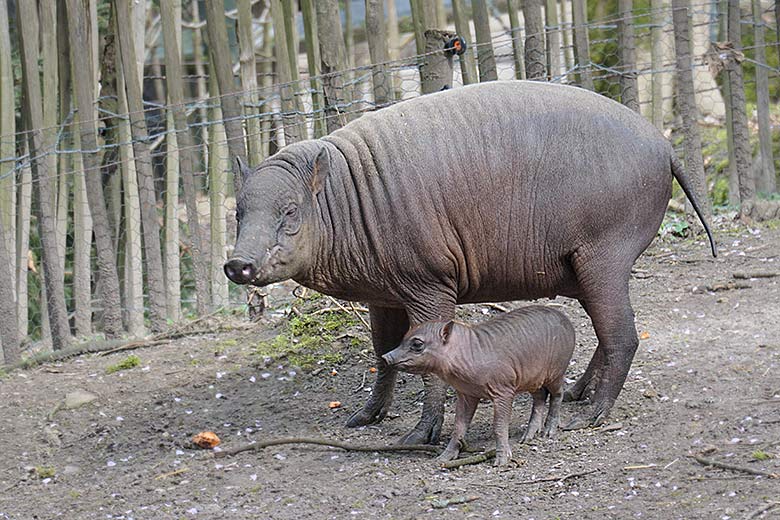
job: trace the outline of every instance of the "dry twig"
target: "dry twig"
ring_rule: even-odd
[[[338,448],[346,451],[369,452],[390,452],[413,451],[421,451],[433,453],[438,453],[439,448],[429,445],[355,445],[335,440],[316,438],[291,437],[275,439],[259,442],[217,452],[214,452],[214,458],[222,458],[235,455],[247,451],[259,451],[268,447],[280,445],[293,444],[310,444]]]
[[[496,453],[495,449],[492,449],[483,453],[463,458],[447,461],[441,464],[441,467],[445,469],[452,469],[467,465],[478,464],[495,458]]]
[[[770,501],[765,504],[752,512],[746,517],[746,520],[750,520],[755,518],[759,518],[761,516],[765,513],[779,506],[780,506],[780,502],[774,501]]]
[[[780,478],[780,474],[751,468],[722,462],[702,457],[698,455],[693,455],[692,457],[701,464],[705,466],[709,466],[727,470],[751,474],[751,475],[764,476],[770,478]]]
[[[770,278],[780,276],[780,273],[774,272],[735,272],[732,276],[736,279],[766,278]]]
[[[567,474],[561,477],[548,477],[544,478],[525,481],[516,482],[515,484],[520,485],[532,484],[550,482],[554,482],[561,483],[569,479],[587,475],[600,471],[597,469],[593,469],[581,472]]]

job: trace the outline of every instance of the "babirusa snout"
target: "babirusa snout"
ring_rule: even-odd
[[[248,284],[257,276],[257,266],[253,260],[242,257],[235,257],[228,260],[224,265],[224,271],[227,277],[236,284]]]

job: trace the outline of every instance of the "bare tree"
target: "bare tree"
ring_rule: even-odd
[[[691,177],[693,188],[699,196],[705,215],[711,215],[711,207],[707,193],[702,153],[701,139],[698,124],[698,111],[695,98],[695,90],[693,78],[693,68],[691,38],[688,21],[688,13],[690,6],[690,0],[672,0],[677,76],[677,102],[683,122],[683,127],[685,151],[685,165]],[[694,213],[693,208],[688,201],[686,205],[686,212],[690,222],[698,221]]]
[[[298,114],[300,112],[294,91],[297,78],[292,75],[290,56],[294,51],[288,47],[289,43],[284,22],[284,11],[280,0],[270,0],[272,17],[274,22],[274,44],[276,59],[276,65],[283,116],[282,120],[283,124],[286,144],[301,140],[306,137],[305,129]],[[297,65],[294,70],[297,76]]]
[[[15,298],[12,252],[8,248],[8,242],[4,239],[0,239],[0,341],[2,345],[4,361],[7,364],[15,363],[21,360],[19,345],[20,338],[19,334]],[[0,237],[6,237],[6,232],[3,219],[0,219]],[[0,5],[0,9],[5,6]]]
[[[574,43],[574,51],[577,68],[578,83],[585,88],[590,90],[594,90],[589,52],[589,41],[588,34],[586,5],[585,0],[572,0]]]
[[[319,138],[326,134],[327,130],[325,125],[325,121],[321,113],[324,103],[322,97],[322,90],[320,77],[320,65],[321,61],[319,40],[318,38],[316,13],[314,5],[314,0],[301,0],[301,7],[303,15],[304,27],[304,37],[306,44],[307,61],[308,67],[310,86],[312,90],[311,98],[312,102],[314,137]],[[390,45],[392,48],[392,41]]]
[[[238,15],[237,32],[239,47],[239,58],[241,78],[241,84],[244,95],[244,111],[246,119],[246,127],[248,156],[249,164],[256,165],[263,159],[260,129],[260,121],[258,117],[258,91],[252,9],[250,0],[238,0]]]
[[[472,0],[472,7],[474,24],[476,36],[479,73],[480,82],[490,81],[494,81],[498,78],[496,65],[492,42],[489,20],[489,15],[486,0]]]
[[[657,71],[662,68],[663,53],[663,27],[664,17],[663,8],[664,0],[651,0],[651,14],[652,18],[651,37],[651,66],[653,70]],[[659,130],[663,128],[664,119],[663,98],[663,75],[657,72],[651,75],[651,90],[652,122]]]
[[[214,122],[209,134],[208,175],[209,186],[210,230],[210,258],[211,300],[212,306],[219,308],[228,304],[228,281],[223,272],[223,266],[226,259],[226,221],[225,194],[227,186],[227,173],[230,169],[230,163],[226,146],[226,136],[225,127],[221,122],[223,118],[223,113],[219,104],[212,104],[210,120]],[[212,74],[209,79],[209,84],[212,97],[217,98],[220,91],[215,78]]]
[[[346,124],[347,120],[341,113],[343,109],[341,107],[349,102],[349,95],[344,86],[344,80],[342,74],[333,74],[337,71],[342,71],[346,69],[346,53],[344,43],[341,37],[342,32],[337,0],[317,0],[316,4],[317,12],[317,26],[321,55],[321,72],[323,76],[323,90],[325,98],[325,109],[327,129],[331,132]]]
[[[160,231],[148,138],[134,38],[133,27],[127,23],[131,15],[129,2],[122,0],[114,0],[122,68],[129,111],[136,171],[141,199],[141,216],[144,245],[144,258],[146,270],[150,323],[153,331],[163,330],[166,325],[166,305],[160,236]]]
[[[392,87],[390,79],[386,72],[384,62],[388,60],[386,51],[387,47],[384,17],[384,0],[365,0],[366,14],[366,31],[371,61],[374,63],[372,76],[374,96],[374,102],[379,106],[386,104],[392,97]]]
[[[456,31],[460,37],[463,37],[469,47],[465,53],[460,56],[460,66],[464,85],[466,85],[477,82],[477,74],[476,63],[474,59],[474,49],[470,47],[474,39],[472,38],[467,8],[464,0],[452,0],[453,15]]]
[[[163,29],[166,70],[166,85],[177,138],[176,142],[180,153],[181,181],[184,192],[185,203],[189,233],[190,250],[194,269],[197,313],[201,317],[208,312],[210,299],[208,282],[209,276],[197,206],[197,190],[194,175],[198,162],[197,152],[187,122],[186,108],[184,104],[183,72],[180,55],[180,40],[175,33],[175,27],[180,20],[177,16],[175,5],[176,0],[161,0],[161,13]]]
[[[727,71],[731,97],[732,132],[734,141],[735,160],[738,177],[738,186],[742,215],[748,214],[752,208],[751,203],[755,196],[755,183],[752,176],[751,159],[751,153],[749,141],[743,73],[741,64],[737,53],[741,51],[741,18],[739,0],[729,0],[728,22],[728,37],[733,47],[733,51],[726,60],[725,69]]]
[[[119,336],[122,331],[122,319],[119,292],[119,278],[116,268],[116,256],[114,252],[114,241],[109,223],[96,151],[98,148],[93,105],[94,97],[91,35],[88,31],[86,11],[82,2],[78,0],[67,0],[68,25],[71,47],[71,59],[73,66],[73,88],[76,95],[76,105],[78,109],[79,133],[79,142],[84,151],[81,155],[86,186],[86,195],[95,235],[95,246],[103,300],[103,331],[108,338]]]
[[[526,78],[530,80],[541,80],[546,77],[545,66],[545,49],[544,26],[542,15],[542,0],[525,0],[523,3],[523,11],[525,22],[526,35],[525,42],[525,62]]]
[[[5,233],[0,239],[6,242],[9,251],[15,251],[16,208],[15,163],[7,159],[15,156],[16,111],[11,42],[7,0],[0,0],[0,215]],[[15,259],[13,255],[10,259],[12,270],[15,270]]]
[[[777,191],[776,176],[772,146],[770,111],[769,83],[766,56],[765,29],[762,17],[762,11],[761,0],[752,0],[752,6],[754,33],[755,70],[758,124],[760,151],[760,172],[756,180],[756,190],[768,193]]]
[[[525,79],[524,54],[524,47],[523,43],[520,23],[518,13],[518,8],[517,4],[519,0],[507,0],[507,6],[510,25],[510,31],[512,39],[513,54],[515,77],[520,80]]]
[[[28,137],[30,144],[32,169],[37,200],[37,214],[40,238],[42,245],[42,258],[47,294],[46,303],[49,314],[52,346],[55,350],[63,348],[69,343],[70,334],[65,303],[63,277],[57,250],[55,209],[52,204],[54,187],[50,177],[53,172],[47,170],[43,157],[53,144],[47,141],[47,135],[41,131],[43,126],[42,99],[38,66],[40,56],[39,51],[38,15],[33,2],[18,2],[17,7],[17,25],[20,41],[22,69],[24,80],[24,88],[23,105],[29,125]]]
[[[621,68],[620,84],[621,86],[621,99],[622,103],[634,111],[639,112],[639,98],[637,81],[634,34],[633,9],[633,4],[632,0],[619,0],[618,5],[619,12],[618,27],[618,46],[620,55],[619,57]]]
[[[561,28],[559,24],[558,9],[558,0],[546,0],[545,17],[546,21],[547,47],[547,63],[549,78],[554,79],[561,75]]]
[[[242,114],[240,104],[241,94],[235,83],[232,70],[232,61],[228,41],[223,0],[213,0],[206,3],[206,26],[208,33],[210,62],[218,82],[222,112],[225,119],[225,128],[229,153],[234,158],[239,158],[246,164],[246,153],[242,123]],[[234,193],[240,192],[241,172],[233,171]]]

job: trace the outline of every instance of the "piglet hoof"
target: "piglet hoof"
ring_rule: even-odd
[[[494,466],[506,466],[511,461],[512,457],[512,450],[501,451],[503,450],[497,450],[495,459]]]
[[[529,442],[535,438],[538,432],[538,428],[532,427],[534,426],[529,426],[524,433],[520,441],[522,443],[527,443]]]
[[[460,452],[456,450],[451,450],[448,448],[443,451],[437,458],[437,461],[441,462],[445,462],[453,460],[457,458]]]
[[[557,424],[556,426],[550,427],[546,427],[543,433],[543,436],[547,438],[553,439],[557,437],[558,435],[558,429]]]

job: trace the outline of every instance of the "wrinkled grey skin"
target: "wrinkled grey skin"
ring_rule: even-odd
[[[453,434],[446,449],[439,457],[440,461],[452,460],[458,456],[464,436],[473,417],[480,399],[491,399],[494,412],[494,431],[496,439],[496,465],[505,465],[513,458],[508,433],[514,396],[521,392],[531,392],[533,399],[532,413],[521,442],[531,441],[541,429],[545,405],[549,394],[550,406],[544,426],[543,436],[553,436],[558,426],[565,373],[571,359],[575,343],[575,331],[566,316],[552,308],[529,305],[474,326],[451,321],[430,321],[412,328],[398,347],[382,357],[388,365],[403,371],[419,374],[434,374],[457,390],[456,414]]]
[[[566,296],[578,299],[591,318],[600,343],[585,373],[567,393],[568,399],[591,400],[569,427],[602,424],[621,390],[638,343],[628,291],[631,265],[655,237],[670,197],[674,175],[698,212],[699,207],[687,176],[666,139],[644,118],[612,100],[579,88],[536,82],[489,82],[431,94],[367,114],[322,139],[291,144],[246,174],[237,201],[238,236],[233,256],[225,265],[226,275],[235,282],[262,286],[290,278],[321,293],[369,304],[374,350],[379,357],[396,347],[410,326],[430,320],[452,320],[456,304]],[[422,419],[401,442],[436,442],[442,425],[444,394],[442,382],[427,376]],[[397,372],[380,359],[373,393],[364,408],[349,419],[349,427],[381,421],[390,405]]]

